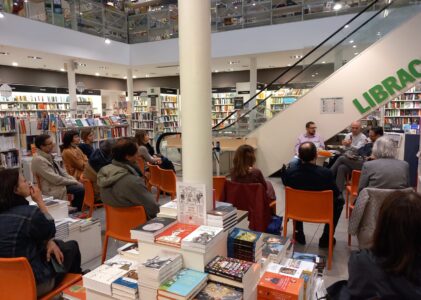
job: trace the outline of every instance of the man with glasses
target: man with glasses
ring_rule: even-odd
[[[294,157],[289,164],[290,167],[295,167],[299,164],[300,160],[298,157],[298,150],[301,144],[305,143],[306,142],[311,142],[315,145],[317,149],[324,149],[325,147],[323,138],[319,135],[316,132],[317,127],[313,121],[310,121],[305,124],[306,132],[300,135],[297,139],[297,141],[295,145],[295,155]]]
[[[35,138],[35,145],[37,149],[37,154],[33,158],[31,166],[34,175],[41,190],[43,195],[55,197],[54,199],[68,200],[67,194],[72,194],[73,196],[72,206],[76,207],[80,211],[82,207],[84,196],[84,189],[83,185],[70,175],[54,161],[52,153],[55,145],[50,136],[46,134],[42,134]]]

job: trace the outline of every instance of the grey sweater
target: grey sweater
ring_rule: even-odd
[[[101,200],[106,204],[115,207],[143,206],[147,215],[148,219],[154,218],[159,211],[159,207],[151,193],[146,188],[143,178],[139,176],[135,169],[127,163],[118,162],[113,159],[112,163],[104,167],[98,172],[97,179],[97,183],[100,189]]]

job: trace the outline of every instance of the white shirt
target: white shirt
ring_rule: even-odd
[[[366,144],[367,140],[367,137],[362,133],[357,134],[359,135],[352,135],[352,133],[350,133],[346,135],[345,140],[351,140],[351,144],[350,146],[346,146],[345,149],[350,150],[348,149],[357,150]]]

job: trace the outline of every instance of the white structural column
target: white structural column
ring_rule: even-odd
[[[70,112],[72,117],[75,117],[77,113],[77,103],[76,84],[75,63],[71,61],[71,62],[67,63],[66,65],[68,82],[68,86],[70,103]]]
[[[250,86],[250,97],[249,99],[255,95],[256,94],[257,86],[257,61],[256,57],[251,57],[250,60],[250,72],[249,76]],[[257,112],[258,111],[254,110],[249,114],[249,129],[250,131],[254,130],[255,126],[255,123]],[[254,107],[258,100],[254,99],[248,104],[248,108],[250,108]]]
[[[133,111],[133,78],[132,69],[130,68],[128,69],[127,70],[127,84],[128,100],[129,104],[128,102],[129,113],[132,113]]]
[[[182,130],[182,152],[183,182],[204,183],[206,187],[207,210],[212,209],[213,194],[212,189],[212,143],[211,120],[211,69],[210,65],[211,51],[211,42],[210,1],[179,0],[179,40],[180,62],[180,87],[183,104],[181,116]]]

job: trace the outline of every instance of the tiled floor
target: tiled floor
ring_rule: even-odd
[[[352,241],[354,246],[348,247],[347,242],[347,231],[348,221],[345,217],[345,211],[343,210],[341,218],[336,229],[335,236],[337,242],[334,251],[332,267],[331,271],[326,270],[325,279],[325,285],[326,287],[339,280],[346,279],[348,278],[348,269],[347,265],[350,252],[357,249],[355,240]],[[305,223],[304,228],[307,244],[304,246],[297,244],[294,249],[299,252],[305,252],[323,255],[327,257],[327,249],[319,249],[318,242],[323,230],[323,224],[317,224]],[[269,179],[272,183],[275,189],[277,197],[277,214],[282,216],[284,212],[284,197],[283,192],[284,188],[280,179],[277,178]],[[117,249],[124,244],[120,242],[110,239],[108,246],[107,256],[110,258],[117,253]],[[97,209],[94,213],[94,217],[100,218],[103,230],[105,229],[104,209]],[[100,265],[100,257],[84,265],[82,269],[93,269]],[[169,199],[169,197],[161,197],[160,204],[166,203]],[[289,221],[288,228],[288,234],[292,235],[292,223]]]

